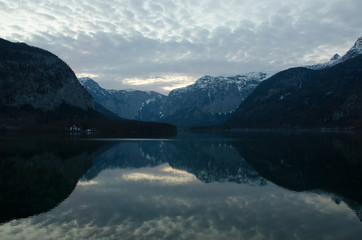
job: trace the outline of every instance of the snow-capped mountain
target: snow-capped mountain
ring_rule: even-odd
[[[203,76],[194,83],[183,88],[176,89],[171,91],[165,99],[156,100],[145,104],[138,113],[138,119],[143,120],[149,120],[149,113],[154,113],[151,120],[171,123],[181,127],[213,125],[227,119],[230,115],[239,105],[255,88],[262,81],[271,76],[271,73],[253,72],[242,75],[228,76]]]
[[[347,51],[346,54],[341,57],[339,56],[341,55],[335,54],[330,60],[330,61],[325,63],[313,65],[311,66],[307,66],[307,68],[317,70],[326,68],[331,67],[335,65],[343,62],[349,59],[351,59],[358,56],[362,54],[362,37],[361,37],[355,42],[354,46]]]
[[[205,76],[197,80],[195,83],[183,88],[175,89],[166,96],[156,92],[132,90],[107,90],[102,88],[93,80],[89,78],[80,78],[79,81],[88,91],[92,95],[96,102],[119,116],[124,118],[148,121],[167,122],[181,127],[210,125],[224,121],[255,88],[262,81],[271,76],[271,73],[253,72],[242,75],[228,76]]]
[[[133,119],[137,119],[137,113],[142,106],[143,106],[145,102],[149,103],[155,99],[162,99],[166,97],[159,93],[151,91],[125,90],[108,90],[104,89],[98,85],[95,81],[90,78],[79,78],[79,81],[87,90],[93,97],[95,101],[107,109],[115,113],[122,118]]]

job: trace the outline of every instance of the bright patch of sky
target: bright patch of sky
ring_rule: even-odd
[[[343,55],[362,34],[362,0],[305,0],[298,1],[276,0],[262,0],[258,1],[244,0],[201,0],[197,1],[189,0],[77,0],[49,1],[41,0],[0,0],[0,37],[12,41],[19,41],[51,51],[68,63],[79,77],[90,76],[106,88],[121,89],[132,88],[146,90],[154,90],[165,93],[176,87],[188,85],[203,75],[239,74],[254,71],[276,71],[295,66],[325,62],[336,53]]]

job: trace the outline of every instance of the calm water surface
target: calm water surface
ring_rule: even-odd
[[[0,137],[0,239],[362,239],[362,139],[360,135],[351,134],[245,133],[220,136],[205,134],[186,134],[173,139],[79,139],[40,137]]]

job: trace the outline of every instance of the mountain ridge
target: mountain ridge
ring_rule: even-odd
[[[174,124],[180,127],[186,127],[198,125],[211,125],[225,120],[254,89],[259,83],[272,75],[272,73],[250,72],[250,73],[228,76],[205,76],[198,79],[192,84],[185,87],[172,90],[167,96],[150,91],[142,93],[146,96],[137,98],[138,103],[128,107],[134,109],[127,114],[122,115],[120,109],[122,106],[118,101],[123,101],[123,105],[127,105],[128,100],[126,95],[140,95],[140,90],[107,90],[102,88],[93,80],[89,78],[79,78],[81,83],[95,99],[101,105],[123,117],[144,121],[164,122]],[[113,94],[125,95],[123,97],[119,96],[118,99]],[[111,100],[116,103],[110,104]]]

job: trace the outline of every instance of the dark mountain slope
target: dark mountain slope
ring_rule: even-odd
[[[81,108],[85,110],[94,108],[93,100],[89,93],[80,85],[74,73],[66,63],[53,54],[41,49],[29,46],[23,43],[13,43],[0,38],[0,104],[5,106],[16,107],[24,105],[29,105],[37,109],[48,111],[53,110],[58,106],[64,103]]]
[[[316,127],[349,128],[362,128],[362,55],[358,54],[335,65],[318,70],[314,70],[306,68],[294,68],[283,71],[262,82],[248,98],[240,104],[234,115],[223,126],[238,128],[312,128]]]

